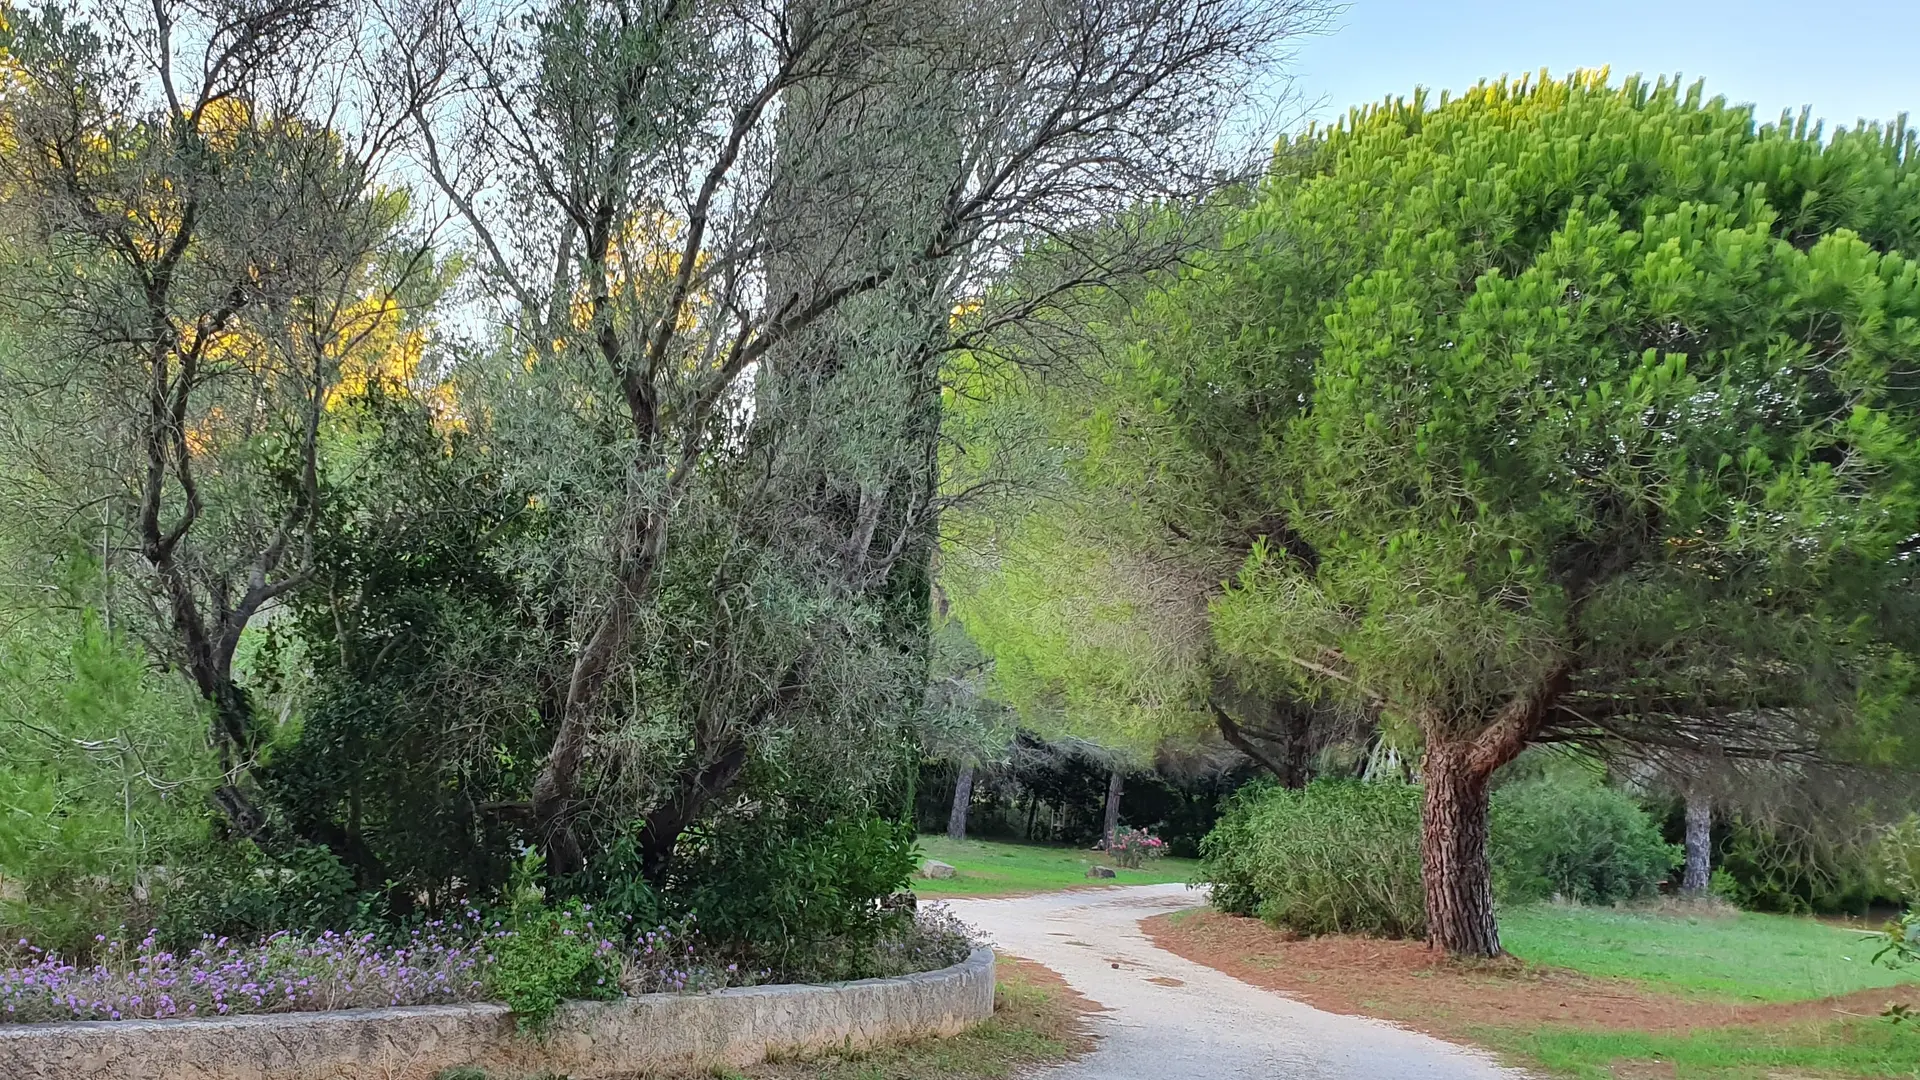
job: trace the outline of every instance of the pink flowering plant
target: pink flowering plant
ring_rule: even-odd
[[[1108,848],[1109,859],[1121,867],[1138,869],[1149,859],[1158,858],[1166,854],[1166,846],[1164,841],[1147,830],[1122,826],[1116,829]]]

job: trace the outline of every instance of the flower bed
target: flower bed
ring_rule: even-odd
[[[470,910],[460,919],[430,921],[396,945],[367,934],[276,935],[248,944],[210,937],[182,954],[163,949],[152,932],[135,942],[100,936],[98,961],[79,966],[19,941],[11,962],[0,967],[0,1021],[18,1023],[76,1020],[177,1019],[247,1014],[461,1003],[499,999],[494,977],[502,956],[513,952],[519,932]],[[594,917],[591,907],[557,914],[564,935],[579,938],[611,980],[604,998],[660,992],[698,992],[761,982],[767,973],[707,956],[690,922],[614,932]],[[943,967],[964,957],[971,944],[963,929],[938,907],[921,913],[913,929],[877,952],[889,974]]]
[[[507,1076],[564,1075],[584,1080],[745,1067],[775,1054],[803,1054],[826,1049],[866,1048],[902,1039],[956,1034],[990,1017],[994,1007],[993,953],[981,947],[960,963],[937,971],[844,983],[771,985],[723,989],[713,993],[651,993],[610,1001],[570,1001],[559,1007],[543,1037],[528,1037],[506,1006],[488,1003],[96,1023],[0,1024],[0,1078],[57,1076],[64,1080],[178,1080],[187,1065],[198,1080],[338,1080],[342,1077],[379,1077],[383,1080],[437,1080],[461,1071]]]

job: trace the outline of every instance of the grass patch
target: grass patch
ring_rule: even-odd
[[[1627,979],[1652,990],[1731,1001],[1780,1002],[1812,999],[1915,982],[1915,977],[1871,963],[1876,946],[1860,934],[1805,918],[1748,913],[1691,916],[1555,905],[1538,905],[1504,910],[1500,913],[1501,939],[1511,953],[1531,963],[1571,969],[1591,976]]]
[[[919,843],[926,856],[955,866],[956,877],[943,880],[914,879],[914,892],[927,897],[1013,894],[1052,891],[1091,884],[1136,884],[1181,883],[1191,881],[1198,864],[1195,860],[1171,858],[1152,859],[1140,870],[1114,868],[1101,853],[1068,847],[971,840],[956,843],[942,836],[922,837]],[[1095,881],[1086,877],[1087,867],[1098,864],[1115,869],[1115,879]]]
[[[1545,1028],[1536,1030],[1494,1029],[1483,1032],[1479,1041],[1561,1075],[1588,1080],[1612,1080],[1623,1077],[1672,1077],[1678,1080],[1784,1080],[1789,1077],[1912,1077],[1920,1075],[1920,1032],[1909,1025],[1896,1026],[1874,1017],[1774,1028],[1733,1027],[1708,1029],[1675,1035]]]

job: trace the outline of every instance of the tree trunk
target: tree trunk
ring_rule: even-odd
[[[1102,847],[1111,850],[1119,824],[1120,801],[1123,788],[1123,775],[1117,768],[1110,772],[1108,791],[1105,806],[1104,824],[1102,838]]]
[[[735,743],[720,750],[702,764],[690,764],[681,771],[672,794],[648,815],[640,831],[639,842],[643,877],[657,889],[664,885],[678,839],[700,816],[715,799],[730,790],[747,764],[748,754],[746,746]]]
[[[1313,714],[1310,709],[1288,702],[1275,702],[1271,710],[1285,731],[1285,744],[1284,771],[1281,777],[1282,784],[1289,789],[1303,789],[1311,778],[1313,758],[1311,736]]]
[[[1685,860],[1682,887],[1683,894],[1696,897],[1704,896],[1709,889],[1711,869],[1711,834],[1712,804],[1711,797],[1703,792],[1695,790],[1688,792],[1685,809]]]
[[[1470,740],[1438,741],[1430,734],[1423,766],[1422,865],[1429,940],[1456,956],[1495,958],[1502,952],[1494,913],[1489,854],[1489,790],[1492,770],[1480,768]]]
[[[962,765],[957,778],[947,829],[947,835],[950,840],[960,841],[965,839],[974,777],[974,765],[970,762]]]

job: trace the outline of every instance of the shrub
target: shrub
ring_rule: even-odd
[[[1586,904],[1611,904],[1648,897],[1683,858],[1683,850],[1663,841],[1658,826],[1628,795],[1596,782],[1564,779],[1533,780],[1504,787],[1494,794],[1492,823],[1492,853],[1498,892],[1503,901],[1522,902],[1555,897]]]
[[[754,964],[770,969],[780,977],[813,980],[868,977],[872,972],[873,948],[883,933],[897,929],[908,915],[882,907],[881,900],[905,889],[919,862],[911,824],[871,816],[817,817],[802,807],[770,800],[751,811],[724,815],[682,836],[661,900],[668,909],[696,913],[704,933],[713,940],[739,946]]]
[[[945,905],[936,903],[920,908],[911,918],[896,921],[874,941],[868,964],[870,977],[890,977],[940,969],[962,962],[981,941],[977,932],[958,918]]]
[[[1322,780],[1296,791],[1256,783],[1233,797],[1217,825],[1202,843],[1201,879],[1214,885],[1213,902],[1226,911],[1254,915],[1304,934],[1361,933],[1392,937],[1420,937],[1426,928],[1419,850],[1420,791],[1409,784]]]
[[[542,1031],[561,1002],[570,998],[609,999],[620,994],[620,966],[614,942],[595,926],[590,908],[575,901],[561,909],[535,908],[516,911],[511,932],[492,941],[492,962],[486,969],[487,989],[512,1009],[522,1030]]]
[[[1882,932],[1884,942],[1874,959],[1894,969],[1920,963],[1920,909],[1910,909],[1901,917],[1889,922]]]
[[[1723,849],[1722,867],[1733,881],[1732,900],[1743,909],[1794,914],[1866,914],[1874,905],[1898,901],[1893,889],[1885,880],[1880,856],[1871,829],[1829,820],[1818,830],[1735,819]]]
[[[358,892],[350,870],[327,846],[303,845],[272,853],[246,840],[235,843],[213,842],[191,853],[168,888],[158,925],[161,942],[185,949],[208,933],[242,942],[286,931],[306,932],[345,929],[366,924],[375,896]]]
[[[1886,886],[1901,900],[1909,903],[1920,902],[1920,815],[1910,815],[1885,831],[1878,844]]]
[[[310,938],[281,933],[251,945],[211,936],[180,952],[167,949],[153,932],[137,943],[101,935],[94,963],[79,965],[21,941],[10,965],[0,965],[0,1011],[6,1021],[165,1019],[252,1013],[447,1003],[480,999],[488,954],[477,912],[424,930],[400,946],[382,946],[371,934],[343,935],[327,932]]]
[[[472,908],[448,919],[429,919],[407,932],[303,935],[279,932],[253,944],[209,936],[178,952],[167,948],[155,932],[136,942],[100,935],[92,962],[80,963],[23,942],[0,952],[0,1022],[172,1018],[460,1002],[497,998],[514,1008],[524,1026],[538,1029],[565,998],[607,998],[624,993],[703,991],[755,981],[765,974],[710,959],[688,920],[637,930],[623,916],[608,920],[578,900],[550,909],[537,890],[522,890],[512,912],[493,919]],[[943,966],[972,944],[937,919],[908,929],[889,944],[893,973]]]
[[[1140,868],[1149,858],[1158,858],[1166,854],[1166,843],[1149,831],[1122,826],[1117,828],[1107,850],[1110,859],[1118,865],[1127,868]]]

